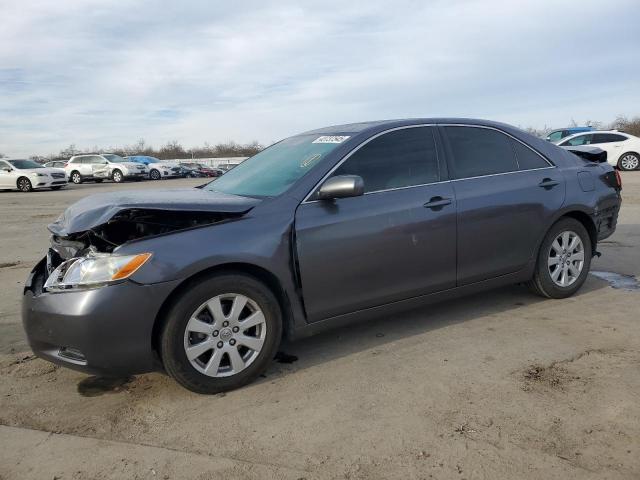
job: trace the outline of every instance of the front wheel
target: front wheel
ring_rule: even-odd
[[[24,177],[20,177],[17,182],[17,188],[22,192],[29,192],[33,190],[32,184],[28,178]]]
[[[82,177],[79,172],[75,171],[71,173],[70,177],[71,181],[75,184],[79,184],[82,183]]]
[[[161,179],[161,175],[159,171],[155,169],[153,169],[150,173],[150,179],[153,180],[159,180]]]
[[[277,300],[271,290],[254,278],[241,274],[217,274],[189,285],[169,310],[161,336],[161,355],[166,371],[181,385],[196,393],[212,394],[241,387],[252,381],[265,370],[274,356],[279,345],[282,333],[282,314]]]
[[[117,170],[114,170],[112,174],[112,178],[113,182],[118,183],[122,182],[123,180],[123,175],[121,171],[116,169]]]
[[[619,158],[618,166],[620,170],[627,171],[636,170],[640,164],[640,158],[637,154],[633,153],[625,153]]]
[[[556,222],[546,234],[539,251],[533,279],[527,284],[534,293],[549,298],[565,298],[574,294],[583,284],[589,271],[592,255],[592,249],[591,240],[585,227],[578,221],[572,218],[564,218]]]

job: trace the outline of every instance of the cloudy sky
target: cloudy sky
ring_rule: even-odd
[[[431,116],[458,116],[496,119],[524,127],[565,126],[573,119],[609,122],[619,115],[640,116],[640,1],[632,0],[528,1],[332,1],[189,1],[175,2],[91,0],[0,0],[0,152],[13,156],[54,153],[72,143],[82,147],[131,144],[141,138],[156,146],[175,139],[188,146],[232,140],[268,143],[303,130],[326,125],[373,119]]]

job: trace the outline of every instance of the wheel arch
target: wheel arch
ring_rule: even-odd
[[[578,221],[584,226],[588,233],[590,238],[592,250],[592,255],[595,255],[597,246],[597,229],[593,220],[588,214],[582,211],[576,210],[573,210],[566,212],[556,220],[556,222],[561,219],[566,217],[574,219]]]
[[[270,271],[254,264],[237,262],[213,266],[200,271],[183,280],[180,284],[178,284],[163,302],[154,321],[152,332],[152,347],[155,353],[159,355],[159,345],[162,328],[166,320],[166,314],[172,304],[176,302],[182,293],[188,288],[191,283],[196,282],[200,279],[215,274],[242,274],[250,276],[263,283],[269,288],[276,297],[279,304],[283,317],[283,337],[288,337],[290,332],[293,327],[293,316],[288,296],[286,291],[277,277]]]

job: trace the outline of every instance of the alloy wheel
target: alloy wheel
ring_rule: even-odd
[[[74,172],[71,177],[72,182],[75,184],[80,184],[82,180],[80,174],[76,172]]]
[[[113,172],[113,176],[112,177],[114,182],[119,183],[122,181],[122,173],[118,170],[117,170]]]
[[[186,326],[184,336],[184,347],[187,358],[193,367],[202,374],[212,377],[227,377],[237,374],[249,366],[258,356],[263,347],[267,332],[265,316],[255,301],[241,294],[230,293],[213,297],[198,307],[191,316]]]
[[[26,178],[23,177],[18,180],[18,189],[23,192],[28,192],[32,190],[32,185],[30,181]]]
[[[626,154],[621,158],[620,163],[621,165],[624,170],[633,170],[637,169],[640,162],[637,156],[633,154]]]
[[[563,231],[554,240],[551,245],[548,256],[548,265],[549,273],[553,282],[560,287],[567,287],[573,284],[577,280],[581,273],[584,266],[584,246],[580,237],[574,231]]]

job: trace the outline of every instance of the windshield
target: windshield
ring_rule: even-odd
[[[113,162],[123,162],[125,161],[124,158],[114,154],[102,154],[102,157],[106,158],[108,161]]]
[[[243,162],[206,186],[207,190],[243,196],[266,197],[276,196],[282,193],[305,174],[341,142],[347,138],[343,137],[320,137],[316,134],[291,137],[273,145]],[[334,143],[330,143],[330,139],[339,139]]]
[[[132,157],[137,160],[135,161],[139,161],[143,162],[145,161],[149,163],[159,163],[159,161],[157,158],[153,157],[147,157],[149,156],[145,157]]]
[[[42,168],[44,167],[40,164],[34,161],[30,160],[9,160],[10,164],[17,169],[27,169]]]

